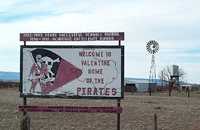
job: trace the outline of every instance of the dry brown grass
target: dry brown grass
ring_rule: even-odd
[[[168,97],[167,94],[154,94],[154,96],[149,97],[146,93],[146,95],[137,94],[135,95],[127,94],[122,102],[123,112],[121,115],[121,130],[153,130],[153,116],[156,112],[158,116],[158,125],[159,130],[200,130],[200,97],[198,93],[190,98],[182,96],[176,96]],[[29,113],[31,120],[31,130],[116,130],[116,114],[112,114],[92,113],[89,114],[85,113]],[[22,104],[22,100],[19,96],[18,88],[10,88],[8,89],[0,89],[0,130],[20,130],[20,121],[22,118],[22,113],[17,111],[17,106]],[[33,99],[28,99],[28,105],[54,105],[95,106],[116,106],[116,101],[110,100],[78,100],[56,99],[42,99],[37,98]]]

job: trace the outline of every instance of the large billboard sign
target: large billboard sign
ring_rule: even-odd
[[[21,86],[20,88],[21,96],[32,97],[51,97],[74,98],[123,98],[124,70],[124,46],[21,46],[21,68],[20,73]]]

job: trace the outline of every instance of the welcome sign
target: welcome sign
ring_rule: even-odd
[[[22,96],[35,97],[39,96],[44,97],[51,97],[74,98],[123,98],[123,91],[122,87],[124,83],[124,46],[21,46],[21,77],[20,75],[21,84],[20,91]]]

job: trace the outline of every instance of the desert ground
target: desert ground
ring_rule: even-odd
[[[147,94],[136,94],[126,93],[124,98],[121,102],[121,106],[123,107],[123,111],[121,115],[121,130],[154,130],[154,123],[153,121],[154,117],[154,113],[156,113],[158,118],[158,130],[200,130],[200,92],[193,92],[190,98],[186,97],[183,92],[178,94],[174,92],[171,97],[167,97],[167,93],[154,93],[151,97]],[[28,113],[31,118],[31,130],[116,130],[116,119],[117,115],[112,113],[108,114],[102,113]],[[0,88],[0,130],[20,130],[20,122],[23,116],[22,112],[18,112],[18,106],[23,104],[23,100],[19,96],[18,88]],[[49,105],[82,106],[116,106],[117,104],[116,100],[93,100],[79,99],[81,100],[73,99],[55,99],[28,98],[28,105]]]

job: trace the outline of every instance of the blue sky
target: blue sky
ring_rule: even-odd
[[[200,7],[199,9],[200,1],[198,0],[99,0],[50,0],[7,0],[0,3],[0,33],[1,37],[0,46],[0,71],[15,71],[19,72],[19,45],[24,44],[19,41],[19,32],[90,32],[121,31],[125,32],[125,41],[122,42],[125,47],[125,77],[135,77],[148,78],[148,75],[151,57],[146,51],[145,47],[147,42],[152,39],[158,41],[160,45],[160,51],[156,56],[157,72],[165,66],[168,65],[177,64],[184,69],[187,74],[185,78],[185,81],[196,83],[200,83],[199,73],[200,74],[200,26]],[[97,44],[111,44],[107,42],[98,42]],[[70,45],[75,43],[66,43]],[[34,43],[37,44],[45,44],[43,43]],[[87,44],[85,41],[83,44]]]

